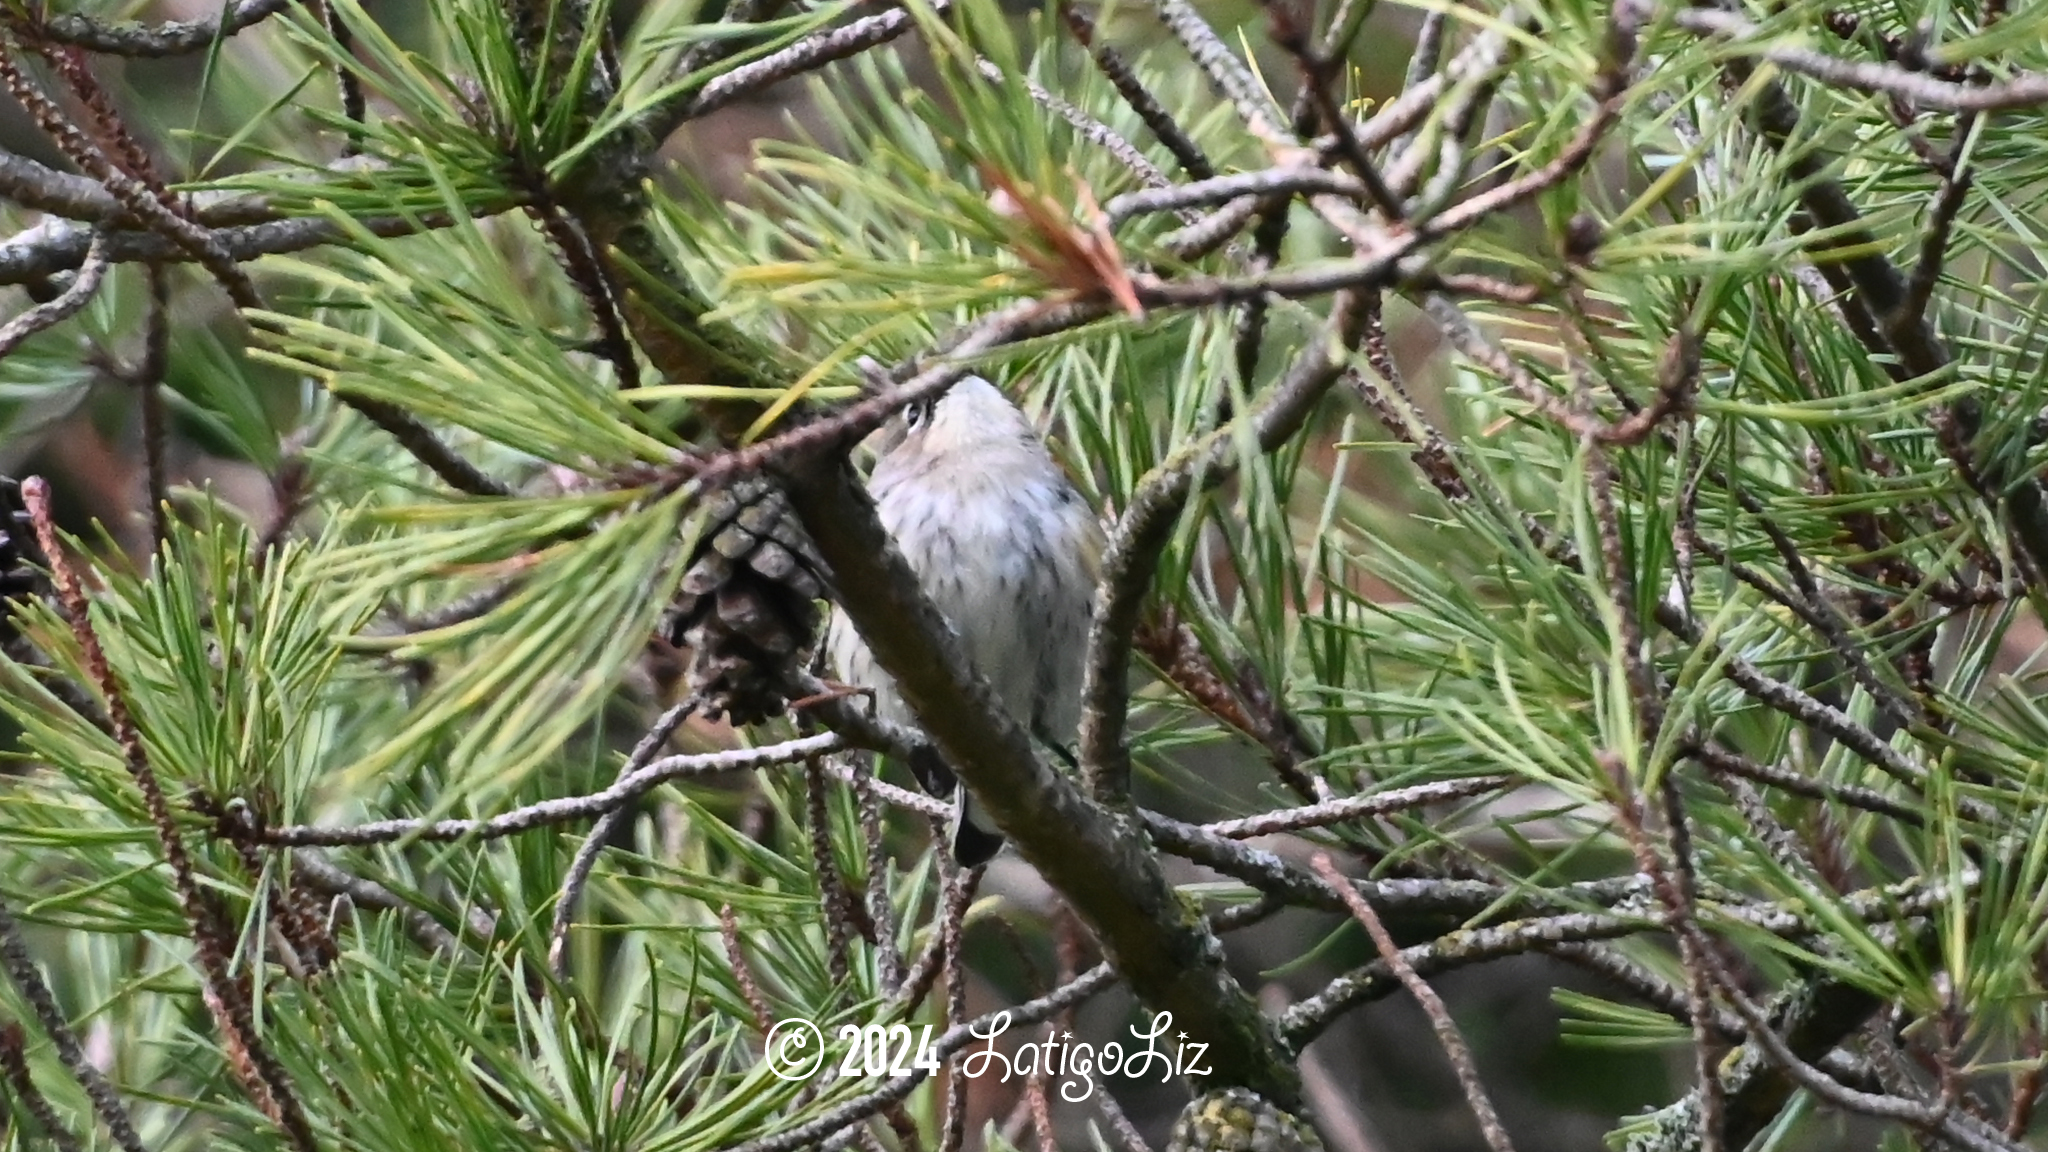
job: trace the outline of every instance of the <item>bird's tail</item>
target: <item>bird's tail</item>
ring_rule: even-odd
[[[955,812],[949,827],[949,846],[956,861],[965,868],[977,867],[993,858],[1005,845],[1005,837],[987,818],[964,786],[955,784]]]
[[[934,749],[924,745],[910,759],[910,769],[922,788],[930,795],[954,800],[954,812],[949,825],[949,848],[956,861],[964,867],[971,868],[986,863],[998,853],[1006,842],[1004,837],[980,810],[970,794]]]

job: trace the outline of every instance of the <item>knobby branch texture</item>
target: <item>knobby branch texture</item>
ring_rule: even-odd
[[[1766,1133],[1825,1147],[1824,1117],[1855,1117],[1935,1147],[2026,1148],[2048,1069],[2040,587],[2048,562],[2048,328],[2037,256],[2048,71],[2038,15],[1986,0],[1893,6],[1472,3],[1413,16],[1365,3],[1263,3],[1239,29],[1182,0],[1019,23],[985,0],[864,11],[742,0],[712,22],[583,0],[425,0],[403,19],[345,0],[236,0],[176,22],[0,0],[0,78],[24,117],[0,142],[0,471],[50,473],[0,490],[0,705],[12,754],[0,785],[0,1048],[13,1124],[73,1148],[105,1134],[124,1149],[281,1141],[295,1148],[633,1142],[656,1130],[690,1148],[962,1148],[985,1116],[1012,1145],[1065,1146],[1100,1125],[1132,1150],[1265,1147],[1247,1134],[1366,1148],[1378,1099],[1324,1062],[1433,1045],[1453,1073],[1432,1143],[1562,1148],[1489,1045],[1549,1045],[1462,1022],[1455,975],[1492,963],[1585,1043],[1669,1048],[1677,1074],[1648,1097],[1601,1096],[1607,1124],[1638,1152],[1744,1148]],[[861,471],[971,375],[1021,402],[1102,526],[1069,748],[974,660],[988,621],[947,619],[886,527]],[[1186,1112],[1066,1091],[1049,1065],[1005,1089],[977,1080],[972,1049],[1067,1042],[1166,1018],[1201,1058],[1173,1066]],[[825,599],[862,637],[914,724],[817,659]],[[984,868],[945,854],[955,776],[1012,848]],[[804,131],[722,156],[716,142],[789,100]],[[878,1069],[862,1047],[927,1023],[916,1064]],[[1424,1010],[1405,1036],[1361,1008],[1393,997]],[[1384,78],[1366,70],[1387,36],[1413,47]]]

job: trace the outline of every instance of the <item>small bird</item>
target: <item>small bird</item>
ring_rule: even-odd
[[[883,525],[999,700],[1019,726],[1066,755],[1078,732],[1087,633],[1105,539],[1095,515],[1022,412],[989,381],[969,375],[939,398],[909,405],[877,433],[878,460],[867,482]],[[842,610],[830,623],[826,649],[841,681],[873,690],[879,718],[912,725],[916,719]],[[957,802],[951,842],[955,858],[970,868],[995,855],[1003,838],[972,810],[966,790],[953,782]]]

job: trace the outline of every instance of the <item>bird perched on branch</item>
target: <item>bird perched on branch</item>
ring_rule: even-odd
[[[876,433],[878,460],[867,482],[881,519],[928,595],[962,641],[967,655],[1016,722],[1039,740],[1063,750],[1075,740],[1080,718],[1086,639],[1104,542],[1097,518],[1021,411],[990,382],[970,375],[939,398],[910,405]],[[916,724],[916,719],[843,611],[837,611],[830,625],[826,647],[840,680],[874,690],[878,716],[896,723]],[[952,839],[954,857],[970,867],[999,851],[1003,838],[972,811],[970,797],[953,782],[958,801]]]

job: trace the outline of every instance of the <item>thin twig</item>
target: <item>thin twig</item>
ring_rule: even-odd
[[[915,17],[906,9],[894,9],[811,35],[783,49],[720,74],[695,91],[669,101],[651,111],[645,119],[651,137],[661,141],[683,123],[709,115],[720,108],[797,76],[811,73],[829,63],[850,57],[898,37],[915,26]],[[930,6],[934,12],[944,12],[950,6],[942,0]]]
[[[1313,805],[1286,809],[1202,825],[1202,831],[1230,839],[1243,839],[1308,828],[1323,827],[1500,790],[1513,782],[1511,777],[1493,776],[1428,783],[1390,791],[1342,798]]]
[[[1171,180],[1126,138],[1079,107],[1051,92],[1030,77],[1023,77],[1021,83],[1033,100],[1062,118],[1086,141],[1104,149],[1147,185],[1155,189],[1172,188]],[[1005,75],[997,64],[985,58],[978,58],[975,65],[983,76],[997,83],[1004,83]],[[1183,214],[1192,222],[1192,214]]]
[[[1294,135],[1287,129],[1271,97],[1197,10],[1186,0],[1154,0],[1153,8],[1160,21],[1179,40],[1211,82],[1212,86],[1233,104],[1239,116],[1253,135],[1271,144],[1291,143]]]
[[[1696,760],[1713,772],[1736,776],[1812,799],[1830,801],[1876,813],[1915,828],[1926,826],[1926,815],[1920,811],[1861,786],[1819,780],[1791,769],[1762,764],[1726,749],[1703,743],[1687,749],[1685,755]]]
[[[805,759],[807,831],[813,866],[821,894],[821,911],[827,937],[827,972],[835,986],[844,984],[850,974],[851,897],[839,868],[836,854],[833,849],[825,783],[824,759],[820,756]]]
[[[248,276],[214,233],[168,205],[178,201],[118,167],[87,135],[65,117],[62,111],[14,60],[12,37],[0,32],[0,81],[67,157],[100,182],[135,218],[185,252],[218,280],[239,310],[258,310],[264,305]]]
[[[1129,706],[1128,670],[1134,633],[1162,553],[1193,493],[1222,484],[1238,465],[1239,430],[1226,427],[1181,450],[1141,479],[1117,524],[1104,555],[1088,640],[1079,741],[1081,762],[1091,793],[1100,801],[1121,802],[1127,797],[1130,766],[1125,736]],[[1335,299],[1329,319],[1258,409],[1243,417],[1260,451],[1270,451],[1293,436],[1338,376],[1363,326],[1358,294],[1346,292]]]
[[[1098,67],[1141,120],[1173,155],[1187,174],[1195,180],[1207,180],[1215,175],[1215,169],[1200,147],[1146,88],[1119,53],[1098,38],[1092,18],[1072,0],[1063,0],[1058,6],[1059,14],[1077,41],[1087,49]]]
[[[549,936],[548,965],[558,978],[565,978],[567,971],[566,943],[581,896],[599,856],[626,815],[629,805],[621,803],[598,817],[571,862],[557,898]],[[615,778],[614,787],[623,783],[650,763],[676,730],[699,706],[700,702],[693,695],[664,712],[635,745]]]
[[[30,477],[21,488],[41,548],[49,562],[59,602],[85,660],[89,676],[103,699],[129,775],[139,790],[169,870],[180,907],[191,931],[202,976],[202,997],[221,1032],[234,1072],[254,1101],[300,1152],[314,1152],[318,1145],[286,1072],[261,1042],[245,987],[230,973],[228,937],[215,910],[201,890],[192,861],[161,785],[145,753],[142,737],[90,620],[86,598],[61,549],[50,511],[48,485],[41,477]]]
[[[511,489],[487,475],[440,440],[426,425],[397,405],[380,399],[337,391],[336,398],[361,414],[389,434],[422,465],[456,490],[473,495],[495,497],[511,495]]]
[[[1662,918],[1653,910],[1637,915],[1569,913],[1456,932],[1429,943],[1401,950],[1401,960],[1414,972],[1427,975],[1494,960],[1548,950],[1560,944],[1604,941],[1660,930]],[[1316,993],[1288,1009],[1277,1022],[1280,1034],[1297,1050],[1309,1043],[1345,1012],[1400,990],[1405,986],[1384,958],[1338,976]],[[1362,902],[1355,888],[1346,886]]]
[[[944,956],[946,987],[946,1022],[955,1027],[967,1017],[967,971],[964,952],[965,905],[958,917],[949,915],[942,919],[940,929]],[[948,1072],[945,1086],[939,1152],[959,1152],[964,1143],[966,1124],[966,1077],[953,1067],[949,1056],[944,1065]],[[971,894],[972,886],[977,886],[986,866],[974,869],[959,882]]]
[[[1024,1091],[1024,1099],[1028,1107],[1039,1152],[1058,1152],[1059,1148],[1052,1120],[1050,1103],[1046,1088],[1046,1074],[1041,1066],[1036,1068],[1027,1076]]]
[[[1381,177],[1377,167],[1356,133],[1354,120],[1344,111],[1337,88],[1345,74],[1347,61],[1343,57],[1323,55],[1311,41],[1310,31],[1291,15],[1292,9],[1282,3],[1268,6],[1269,24],[1276,42],[1295,57],[1302,76],[1301,93],[1332,137],[1334,154],[1350,167],[1367,191],[1370,202],[1379,208],[1388,221],[1399,221],[1406,215],[1402,205]]]
[[[894,994],[899,990],[903,976],[903,960],[898,939],[898,922],[889,881],[893,866],[888,850],[881,808],[871,773],[857,759],[849,765],[867,856],[867,911],[873,926],[878,977],[885,993]]]
[[[755,979],[741,947],[741,937],[736,914],[730,903],[721,904],[718,915],[720,935],[733,979],[750,1011],[757,1031],[763,1037],[771,1036],[774,1031],[776,1016]]]
[[[499,838],[550,825],[601,815],[617,809],[665,782],[681,777],[747,770],[792,762],[842,748],[840,736],[828,733],[761,747],[657,759],[598,793],[539,802],[489,819],[450,820],[394,819],[333,828],[303,825],[231,829],[229,835],[245,835],[259,843],[292,846],[341,846],[397,842],[403,840],[440,841]]]
[[[170,329],[167,273],[161,264],[148,265],[149,314],[146,323],[144,357],[132,380],[140,391],[145,455],[146,486],[150,505],[152,552],[160,552],[169,536],[169,499],[166,457],[169,429],[163,392],[168,364]]]
[[[1514,1152],[1512,1144],[1484,1088],[1465,1041],[1441,999],[1408,962],[1369,903],[1360,898],[1326,853],[1317,853],[1311,865],[1333,887],[1344,893],[1351,913],[1367,931],[1386,964],[1423,1009],[1454,1068],[1469,1105],[1492,1152]]]
[[[1974,183],[1973,173],[1965,158],[1974,137],[1974,130],[1979,118],[1975,113],[1964,113],[1958,117],[1953,129],[1954,141],[1940,185],[1928,209],[1915,263],[1908,280],[1904,310],[1910,317],[1923,318],[1949,256],[1951,233]]]
[[[957,945],[975,894],[985,872],[985,865],[962,870],[947,852],[938,852],[937,856],[942,885],[942,894],[937,923],[929,929],[926,947],[909,967],[891,1002],[913,1010],[929,992],[941,969],[951,962],[948,940]]]
[[[342,151],[344,157],[359,154],[362,136],[360,128],[366,121],[367,106],[361,79],[348,62],[336,61],[335,77],[343,119],[356,126],[349,130]],[[318,0],[320,19],[341,56],[353,58],[352,33],[333,0]]]
[[[35,1084],[26,1056],[23,1031],[19,1025],[10,1021],[0,1025],[0,1072],[25,1112],[35,1120],[47,1140],[60,1152],[83,1152],[84,1146],[68,1128]],[[4,1134],[6,1125],[0,1125],[0,1134]]]
[[[1366,185],[1355,177],[1321,168],[1296,166],[1272,168],[1121,194],[1110,199],[1104,206],[1104,212],[1113,226],[1139,215],[1194,207],[1229,203],[1244,197],[1262,198],[1294,195],[1331,194],[1366,202],[1371,195]]]
[[[1117,1145],[1125,1152],[1154,1152],[1105,1085],[1097,1089],[1097,1106],[1116,1141]]]
[[[217,201],[218,213],[197,212],[223,251],[236,262],[346,242],[357,228],[380,237],[399,237],[450,226],[453,221],[438,214],[362,217],[345,226],[328,217],[283,218],[268,209],[263,197],[230,196]],[[80,266],[88,250],[93,229],[76,221],[52,216],[0,242],[0,284],[21,284],[44,280]],[[108,237],[107,257],[115,263],[192,261],[194,253],[158,232],[129,230],[129,209],[94,181],[78,179],[95,193],[81,196],[73,209],[77,217],[113,228]],[[488,201],[475,205],[473,215],[488,218],[517,204]],[[0,176],[9,165],[0,162]]]
[[[1318,798],[1311,778],[1302,766],[1319,755],[1298,719],[1282,706],[1256,665],[1247,659],[1237,660],[1228,681],[1201,641],[1168,604],[1135,630],[1133,648],[1153,664],[1165,679],[1211,717],[1253,739],[1265,750],[1269,764],[1286,787],[1305,800]]]
[[[29,953],[19,924],[4,901],[0,901],[0,960],[17,991],[52,1042],[59,1062],[84,1090],[115,1142],[126,1152],[144,1152],[145,1148],[117,1094],[101,1072],[85,1055],[72,1028]],[[27,1082],[27,1066],[23,1063],[15,1089],[26,1101],[32,1092],[22,1092],[22,1082]],[[63,1127],[43,1121],[53,1140],[63,1138]],[[15,1052],[19,1053],[19,1028],[9,1024]]]
[[[1693,1020],[1694,1002],[1687,989],[1681,988],[1628,957],[1618,947],[1594,942],[1565,942],[1544,947],[1543,951],[1595,974],[1676,1020],[1689,1023]],[[1717,1012],[1713,1018],[1715,1035],[1724,1042],[1737,1042],[1744,1036],[1741,1021],[1731,1013]]]
[[[1984,112],[2048,105],[2048,75],[2027,72],[2000,83],[1977,85],[1953,83],[1894,65],[1845,60],[1793,45],[1778,36],[1761,36],[1762,29],[1734,12],[1700,8],[1675,9],[1670,18],[1677,27],[1696,34],[1716,36],[1787,71],[1812,78],[1832,88],[1886,94],[1922,108],[1954,112]]]
[[[86,307],[97,293],[111,264],[107,255],[108,243],[106,233],[95,231],[89,248],[75,278],[62,294],[15,317],[0,327],[0,358],[4,358],[30,337],[75,315]]]
[[[1697,927],[1697,884],[1690,827],[1674,775],[1668,769],[1662,774],[1659,791],[1674,866],[1666,872],[1641,819],[1640,805],[1623,764],[1617,756],[1609,762],[1609,775],[1625,793],[1620,809],[1622,827],[1637,857],[1638,867],[1652,877],[1654,887],[1677,927],[1680,958],[1687,975],[1688,1012],[1694,1036],[1694,1069],[1698,1090],[1700,1152],[1722,1152],[1726,1101],[1718,1073],[1720,1043],[1716,1033],[1716,1017],[1701,951],[1713,945]]]
[[[462,952],[462,941],[429,912],[381,884],[339,868],[308,849],[291,853],[293,875],[305,885],[333,895],[345,897],[355,905],[397,914],[407,935],[427,953],[453,956]]]

